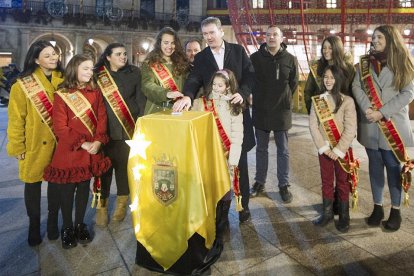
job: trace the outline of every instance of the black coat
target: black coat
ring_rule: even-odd
[[[137,120],[137,118],[143,115],[146,102],[146,97],[141,91],[141,73],[139,68],[135,66],[131,65],[127,65],[116,72],[111,71],[110,68],[107,68],[115,82],[118,87],[119,91],[123,98],[135,121]],[[108,120],[108,134],[112,140],[129,140],[128,136],[114,113],[109,105],[105,99],[105,104],[107,112]]]
[[[225,42],[224,68],[232,71],[234,74],[238,82],[240,95],[241,94],[244,98],[245,103],[251,93],[251,89],[254,79],[254,72],[251,62],[242,46],[235,44]],[[201,87],[206,91],[214,73],[219,70],[218,66],[216,62],[210,47],[207,47],[195,56],[193,69],[185,82],[183,90],[185,95],[193,99]],[[247,152],[255,146],[255,141],[253,127],[249,109],[246,109],[243,113],[244,139],[243,140],[242,151]]]
[[[280,51],[274,56],[267,51],[266,46],[266,42],[260,46],[259,51],[251,55],[251,60],[254,67],[256,79],[254,87],[252,91],[253,97],[253,123],[255,127],[262,130],[285,131],[292,127],[292,99],[293,93],[297,88],[299,76],[298,69],[298,63],[296,57],[286,51],[286,45],[282,44]]]

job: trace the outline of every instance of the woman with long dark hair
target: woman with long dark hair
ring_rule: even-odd
[[[326,226],[334,217],[333,211],[334,191],[338,191],[339,221],[336,226],[339,231],[344,232],[348,232],[350,220],[349,213],[349,203],[350,185],[348,179],[348,164],[345,158],[357,131],[357,125],[355,105],[353,99],[341,92],[342,83],[345,79],[340,68],[329,64],[322,73],[321,94],[312,97],[312,106],[309,121],[309,126],[312,137],[318,151],[322,184],[323,210],[321,216],[312,222],[318,226]],[[325,121],[328,116],[332,118],[327,122]],[[336,136],[336,140],[331,138]]]
[[[320,87],[322,75],[325,69],[329,65],[333,65],[343,71],[344,78],[342,85],[341,92],[347,95],[351,95],[351,86],[355,71],[353,66],[352,57],[349,55],[345,54],[344,47],[340,37],[334,36],[330,36],[323,39],[321,50],[321,57],[319,60],[315,61],[310,64],[310,72],[305,86],[304,93],[305,104],[309,115],[312,102],[311,97],[320,94]]]
[[[142,90],[147,98],[147,103],[145,109],[145,114],[155,113],[166,108],[171,109],[173,100],[183,97],[182,90],[189,68],[189,64],[186,57],[177,34],[171,27],[165,27],[157,34],[154,49],[148,55],[142,67]]]
[[[369,173],[374,204],[373,212],[367,219],[367,224],[371,226],[379,226],[384,217],[383,202],[383,194],[385,181],[384,166],[387,172],[387,180],[391,201],[391,208],[388,220],[383,222],[384,228],[390,231],[395,231],[399,229],[402,221],[400,210],[402,198],[401,163],[407,162],[408,158],[405,147],[414,147],[414,139],[408,113],[408,104],[414,99],[414,61],[405,44],[402,36],[394,26],[383,25],[376,28],[372,36],[373,49],[366,55],[361,57],[353,84],[353,94],[359,109],[360,119],[358,126],[358,140],[366,149],[369,162]]]
[[[40,226],[40,211],[41,185],[43,178],[43,171],[50,162],[56,145],[56,139],[52,131],[52,112],[54,96],[54,92],[63,80],[59,57],[53,46],[47,41],[41,40],[33,43],[28,50],[25,60],[23,70],[11,88],[8,115],[9,120],[7,129],[8,139],[7,150],[9,155],[18,159],[19,169],[19,178],[25,183],[24,196],[27,213],[30,221],[28,239],[29,246],[34,246],[41,243]],[[59,208],[58,193],[53,187],[48,186],[47,196],[48,200],[48,214],[47,231],[49,240],[54,240],[59,237],[58,224],[58,212]]]
[[[139,68],[128,63],[128,58],[126,49],[124,45],[120,43],[113,43],[108,45],[98,60],[95,66],[97,77],[97,82],[103,94],[108,118],[108,134],[111,140],[104,147],[105,154],[111,159],[112,167],[106,174],[101,177],[102,183],[101,199],[97,205],[96,224],[99,226],[107,226],[108,222],[108,200],[113,172],[115,173],[115,177],[117,189],[116,207],[111,220],[119,222],[123,221],[126,215],[129,195],[129,191],[127,171],[127,165],[129,153],[129,147],[124,141],[132,139],[133,132],[135,128],[135,122],[139,116],[143,116],[146,99],[141,90],[141,73]]]

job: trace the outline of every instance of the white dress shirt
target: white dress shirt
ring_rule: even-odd
[[[210,48],[210,49],[212,52],[218,66],[219,70],[222,70],[224,67],[224,59],[225,49],[225,45],[224,40],[218,51],[214,50]]]

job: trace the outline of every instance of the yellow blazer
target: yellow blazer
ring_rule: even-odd
[[[8,123],[7,134],[8,138],[7,151],[10,156],[15,157],[20,154],[26,153],[25,160],[18,160],[19,170],[19,177],[23,182],[28,183],[38,182],[43,180],[43,173],[46,166],[50,163],[55,147],[55,141],[47,126],[42,120],[30,101],[26,96],[20,84],[16,82],[11,89],[8,110]],[[54,97],[54,91],[56,91],[59,84],[63,81],[62,74],[56,71],[52,72],[52,78],[50,83],[39,66],[33,73],[38,77],[50,99],[53,101]]]

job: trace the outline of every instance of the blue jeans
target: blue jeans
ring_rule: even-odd
[[[392,206],[399,207],[401,204],[401,197],[402,193],[401,178],[400,174],[401,170],[401,165],[391,150],[382,150],[384,149],[375,150],[366,148],[367,153],[369,161],[369,173],[374,203],[379,205],[383,205],[383,193],[385,182],[384,165],[387,172],[387,180],[390,193],[391,201]]]
[[[289,162],[288,139],[288,131],[274,131],[274,134],[277,151],[277,170],[278,186],[283,187],[289,185]],[[255,181],[262,184],[265,184],[267,176],[268,168],[268,150],[270,131],[262,130],[256,128],[255,133],[257,141],[256,154],[256,174]]]

